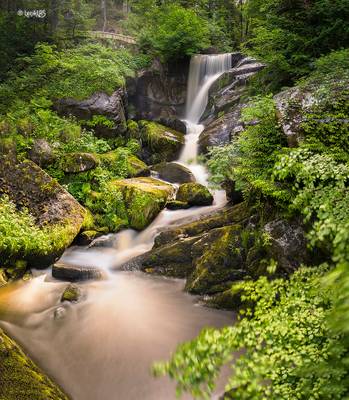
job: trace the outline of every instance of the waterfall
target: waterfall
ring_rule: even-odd
[[[196,159],[198,155],[198,148],[197,143],[200,135],[205,126],[199,124],[200,119],[206,108],[208,101],[209,90],[212,85],[224,72],[229,71],[232,67],[232,56],[229,52],[225,54],[211,55],[196,55],[192,57],[190,64],[187,93],[185,121],[187,126],[186,142],[179,159],[181,163],[190,166],[197,180],[201,183],[206,183],[207,176],[203,167],[196,163]]]

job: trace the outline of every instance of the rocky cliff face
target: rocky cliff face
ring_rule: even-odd
[[[161,64],[158,60],[155,60],[151,68],[140,72],[136,78],[129,79],[127,83],[127,88],[129,108],[129,118],[163,121],[172,118],[175,119],[183,114],[186,98],[187,79],[189,66],[189,62],[183,62],[177,65],[165,66]],[[178,129],[178,127],[173,128]]]

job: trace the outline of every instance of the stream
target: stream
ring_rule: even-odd
[[[84,296],[78,304],[61,303],[60,298],[67,283],[55,280],[51,275],[51,271],[33,271],[34,278],[27,282],[18,282],[0,289],[0,326],[19,342],[37,364],[74,400],[175,400],[175,384],[167,378],[154,378],[150,372],[153,361],[166,360],[181,342],[194,338],[206,326],[220,327],[233,323],[233,313],[210,309],[197,305],[197,299],[183,291],[185,281],[151,276],[136,271],[126,272],[117,268],[123,263],[151,249],[156,235],[166,227],[189,221],[223,207],[226,203],[225,191],[214,191],[214,205],[207,207],[195,207],[185,210],[172,211],[164,209],[148,228],[139,233],[130,229],[103,238],[103,246],[87,247],[72,247],[66,251],[61,260],[70,264],[95,266],[104,270],[105,280],[78,283]],[[192,57],[188,82],[187,105],[185,120],[187,127],[186,141],[178,161],[190,169],[198,182],[207,185],[208,174],[204,166],[197,162],[198,149],[197,141],[205,126],[198,124],[207,105],[209,88],[222,73],[232,68],[230,54],[216,55],[198,55]],[[222,392],[225,386],[221,383],[217,389],[217,394]]]

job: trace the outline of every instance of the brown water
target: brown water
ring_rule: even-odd
[[[174,383],[166,378],[154,378],[151,373],[151,366],[154,361],[167,359],[179,343],[195,337],[204,326],[223,326],[232,323],[233,314],[214,310],[195,305],[195,298],[182,292],[184,281],[151,277],[135,272],[117,272],[104,281],[86,283],[82,285],[84,300],[76,304],[60,303],[60,296],[67,284],[40,276],[27,283],[12,285],[0,291],[0,325],[22,344],[36,362],[75,400],[166,400],[175,399]]]

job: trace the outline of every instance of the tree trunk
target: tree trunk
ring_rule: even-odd
[[[49,15],[50,21],[51,32],[53,35],[56,31],[58,27],[59,19],[59,11],[60,1],[58,0],[51,0],[50,8],[50,17]]]
[[[103,21],[103,25],[102,29],[103,33],[106,29],[107,27],[107,9],[106,0],[101,0],[101,12]]]

